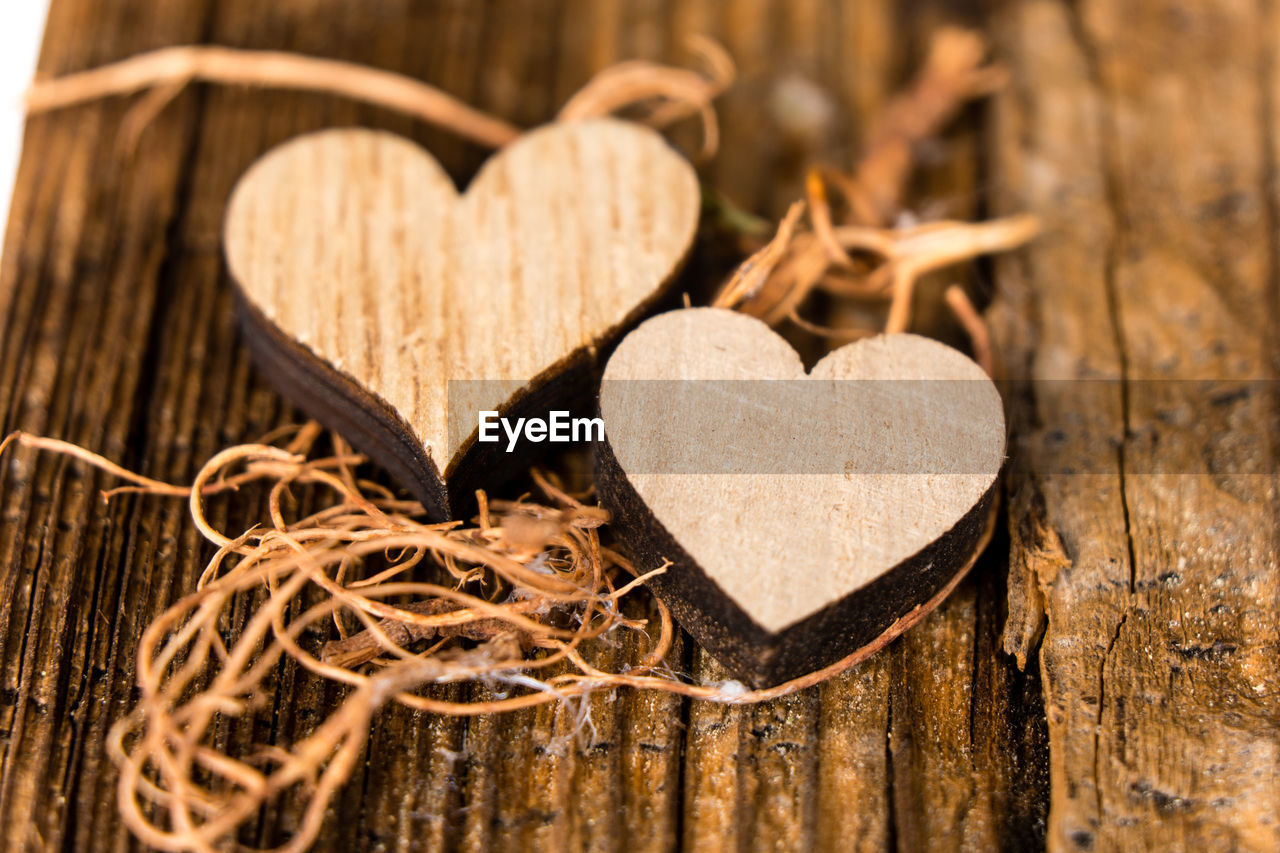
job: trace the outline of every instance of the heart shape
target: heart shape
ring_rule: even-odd
[[[402,137],[361,129],[330,130],[298,137],[267,153],[246,172],[231,195],[224,227],[225,256],[240,293],[246,340],[260,365],[286,394],[398,476],[438,518],[457,515],[486,476],[520,469],[529,459],[475,441],[479,411],[496,410],[513,417],[527,409],[545,412],[583,392],[598,369],[597,357],[660,296],[688,252],[698,223],[699,189],[693,169],[652,130],[627,122],[603,119],[547,126],[527,133],[486,162],[463,196],[431,155]]]
[[[671,560],[669,571],[649,582],[682,624],[736,676],[759,686],[778,683],[885,644],[939,602],[971,563],[984,537],[1006,443],[1002,404],[996,387],[973,361],[942,343],[910,334],[880,335],[836,349],[806,374],[798,354],[762,322],[734,312],[702,308],[665,313],[643,323],[622,340],[605,369],[599,402],[608,441],[597,452],[597,483],[603,500],[646,570]]]

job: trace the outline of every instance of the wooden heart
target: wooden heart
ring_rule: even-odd
[[[597,481],[602,499],[646,570],[671,560],[669,571],[650,582],[679,621],[737,677],[761,686],[787,680],[888,642],[937,603],[970,564],[984,537],[1005,446],[1004,416],[998,390],[977,365],[954,349],[920,336],[901,334],[866,339],[835,350],[806,374],[798,354],[762,322],[719,309],[688,309],[652,317],[623,339],[605,369],[599,402],[608,440],[597,451]]]
[[[496,410],[513,417],[527,409],[545,413],[591,385],[599,352],[641,316],[669,283],[692,243],[699,210],[699,187],[693,169],[653,131],[631,123],[605,119],[553,125],[529,132],[487,162],[461,197],[437,161],[403,137],[361,129],[331,130],[299,137],[267,153],[241,178],[229,202],[224,231],[226,257],[240,294],[246,339],[260,365],[286,394],[393,472],[438,518],[458,513],[489,474],[525,465],[528,459],[475,441],[479,411]]]

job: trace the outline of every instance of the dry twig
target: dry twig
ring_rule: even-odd
[[[504,121],[482,112],[438,88],[401,74],[352,63],[282,52],[242,50],[217,46],[176,46],[145,53],[87,71],[36,81],[26,94],[26,109],[31,115],[109,97],[145,91],[149,94],[126,115],[120,131],[121,148],[130,152],[144,129],[188,84],[195,82],[330,93],[393,110],[445,128],[486,147],[498,148],[516,139],[522,130]],[[712,102],[734,79],[734,65],[723,48],[711,39],[699,36],[691,40],[691,48],[708,69],[705,76],[688,70],[639,61],[619,63],[599,73],[564,105],[559,120],[571,120],[612,113],[640,104],[651,107],[645,121],[662,128],[687,115],[697,113],[704,124],[704,156],[711,156],[718,144],[718,127]]]
[[[794,202],[781,222],[774,237],[764,246],[740,264],[714,301],[712,306],[732,308],[755,296],[774,270],[792,242],[796,227],[804,211],[804,203]]]
[[[564,104],[557,120],[568,121],[615,113],[627,108],[646,105],[650,108],[643,120],[657,127],[664,127],[690,114],[699,114],[703,127],[703,158],[710,158],[718,148],[719,132],[713,101],[731,85],[736,74],[733,62],[723,47],[703,35],[690,38],[690,47],[706,68],[706,75],[640,60],[619,63],[600,72]]]
[[[805,178],[808,223],[801,223],[794,204],[771,241],[746,259],[723,286],[714,303],[756,316],[773,326],[788,321],[809,332],[842,343],[879,331],[902,332],[909,328],[915,283],[925,274],[986,254],[1014,249],[1034,237],[1039,227],[1035,216],[1023,215],[981,223],[944,221],[906,227],[889,227],[898,216],[901,197],[917,143],[936,133],[968,100],[988,93],[1003,84],[1006,74],[999,66],[984,65],[985,43],[975,32],[947,28],[935,35],[926,63],[912,84],[891,101],[871,136],[866,153],[850,175],[831,169],[812,169]],[[799,311],[812,292],[819,290],[841,299],[888,308],[883,328],[830,328],[808,321]],[[987,368],[992,362],[989,339],[973,305],[950,296],[952,307],[973,341],[975,354]],[[844,218],[839,219],[828,188],[835,189]]]
[[[829,291],[875,301],[889,300],[890,306],[885,332],[904,332],[909,326],[911,298],[916,280],[923,275],[982,255],[1010,250],[1026,243],[1039,232],[1038,218],[1028,213],[981,223],[945,221],[898,229],[847,225],[827,227],[825,239],[796,229],[794,206],[773,241],[742,264],[722,290],[715,304],[727,307],[738,307],[775,325],[793,314],[797,305],[818,285],[825,285]],[[832,261],[828,244],[873,259],[854,283],[830,274]],[[761,273],[760,257],[769,260],[768,268]]]
[[[983,64],[987,49],[984,39],[974,31],[949,27],[940,30],[933,36],[925,63],[913,83],[887,105],[870,135],[865,152],[849,178],[844,184],[858,224],[885,225],[896,219],[904,186],[913,164],[915,146],[938,133],[959,111],[966,102],[991,93],[1003,86],[1008,74],[1001,66]]]
[[[186,84],[197,81],[217,84],[325,92],[392,109],[444,127],[487,147],[500,147],[515,139],[521,130],[503,121],[481,112],[440,89],[397,73],[351,63],[281,52],[242,50],[217,46],[176,46],[138,55],[105,66],[52,79],[35,81],[26,96],[27,113],[38,113],[108,97],[158,88],[162,100],[142,103],[148,120]]]
[[[996,373],[993,349],[987,325],[969,298],[963,287],[954,283],[946,289],[945,298],[948,304],[970,338],[974,352],[974,359],[988,375],[994,377]]]

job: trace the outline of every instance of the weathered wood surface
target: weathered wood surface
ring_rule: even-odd
[[[1274,102],[1278,25],[1272,5],[1026,1],[995,4],[982,15],[1015,79],[991,110],[976,111],[938,148],[916,196],[922,209],[962,215],[1030,206],[1050,218],[1051,232],[1028,253],[997,265],[997,317],[1011,367],[1020,376],[1117,379],[1109,409],[1082,423],[1024,384],[1011,407],[1015,444],[1008,531],[944,606],[878,657],[819,688],[757,708],[733,709],[629,692],[593,700],[594,744],[581,750],[565,739],[575,720],[550,708],[462,722],[392,709],[378,717],[363,770],[335,803],[322,848],[607,849],[984,849],[1275,848],[1280,758],[1273,479],[1147,475],[1158,455],[1272,458],[1276,401],[1257,390],[1211,412],[1134,394],[1134,379],[1161,376],[1274,378],[1277,307]],[[150,475],[182,482],[215,450],[297,418],[251,369],[237,334],[218,242],[225,201],[235,179],[266,148],[307,129],[355,124],[394,130],[422,142],[459,179],[473,174],[484,153],[410,120],[324,96],[194,87],[158,116],[129,158],[112,145],[130,101],[112,100],[31,121],[0,273],[0,405],[5,425],[77,441]],[[798,193],[803,164],[819,157],[847,162],[869,116],[918,58],[928,29],[958,14],[954,4],[795,2],[430,2],[53,0],[41,72],[69,72],[167,44],[203,42],[341,57],[410,73],[523,126],[543,122],[593,71],[624,57],[679,57],[682,34],[703,31],[722,40],[741,65],[742,81],[723,103],[724,148],[702,177],[746,208],[777,216]],[[132,841],[114,813],[114,772],[101,747],[106,728],[131,704],[134,643],[146,622],[192,585],[207,553],[179,503],[131,496],[101,504],[102,479],[63,459],[20,452],[0,462],[0,834],[6,847],[127,847]],[[225,729],[236,748],[297,738],[317,723],[337,692],[286,666],[276,707]],[[781,134],[768,95],[792,73],[820,84],[833,100],[833,120],[810,135]],[[280,842],[298,815],[288,802],[266,810],[244,841]],[[711,658],[685,641],[677,657],[698,679],[724,677]],[[217,505],[227,528],[254,515],[253,493]],[[685,287],[718,270],[713,254],[702,251]],[[1088,468],[1089,477],[1062,475],[1065,460]],[[1069,564],[1050,546],[1059,531]]]
[[[1013,558],[1010,649],[1022,654],[1047,615],[1039,653],[1050,739],[1050,845],[1059,849],[1278,849],[1280,843],[1280,658],[1277,654],[1276,396],[1278,285],[1275,118],[1277,19],[1269,3],[1029,3],[1007,7],[995,22],[1015,83],[998,104],[991,140],[999,207],[1030,205],[1048,216],[1048,235],[1024,260],[1002,264],[1000,317],[1009,343],[1006,353],[1032,382],[1022,386],[1012,506],[1026,508]],[[1049,530],[1059,533],[1070,563],[1055,559]],[[1211,394],[1184,380],[1213,380]]]

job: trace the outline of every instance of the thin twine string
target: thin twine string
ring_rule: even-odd
[[[389,701],[431,713],[459,716],[498,713],[550,703],[583,702],[594,693],[623,687],[665,692],[703,701],[740,705],[769,701],[811,687],[860,663],[938,605],[972,567],[994,527],[994,512],[974,556],[934,598],[898,619],[875,643],[821,670],[767,689],[751,690],[735,681],[694,685],[671,671],[665,661],[676,636],[670,613],[657,598],[658,637],[650,637],[648,620],[626,618],[619,604],[667,566],[643,573],[598,541],[607,513],[566,493],[549,474],[537,474],[551,503],[499,502],[502,515],[472,526],[421,523],[422,507],[387,496],[385,490],[353,488],[353,467],[365,460],[344,450],[326,457],[308,458],[321,429],[309,423],[283,448],[257,443],[230,448],[209,459],[188,488],[145,478],[74,444],[15,432],[0,442],[0,453],[12,445],[68,455],[125,481],[134,492],[186,499],[194,524],[217,549],[194,591],[164,611],[144,632],[137,652],[138,705],[108,733],[108,752],[119,767],[118,805],[125,822],[142,841],[163,850],[214,850],[266,802],[299,785],[310,793],[297,834],[279,850],[303,850],[319,832],[325,807],[355,766],[374,713]],[[287,748],[272,748],[267,770],[219,751],[210,744],[216,719],[248,715],[267,698],[266,683],[286,656],[315,675],[352,688],[339,706],[311,735]],[[216,529],[204,509],[208,498],[253,483],[271,486],[267,523],[234,537]],[[591,640],[629,632],[647,652],[634,668],[614,673],[592,665],[585,650]],[[277,502],[280,484],[322,486],[334,495],[331,503],[291,523]],[[523,693],[479,701],[449,701],[419,692],[424,686],[473,681]],[[356,621],[364,630],[315,650],[298,639],[328,620]],[[232,646],[224,645],[221,630],[238,598],[266,588],[266,598],[252,610]],[[452,586],[403,579],[426,555],[456,581]],[[359,639],[374,653],[349,665],[335,664],[330,648]],[[389,567],[361,580],[358,570],[370,557],[393,555]],[[537,541],[529,539],[528,521],[546,522]],[[384,598],[410,598],[414,605],[386,604]],[[569,671],[542,676],[553,665]],[[442,605],[423,613],[423,601]]]
[[[322,92],[390,109],[438,126],[487,148],[500,148],[517,138],[523,130],[501,119],[481,111],[441,89],[405,75],[348,62],[282,52],[245,50],[219,46],[186,45],[164,48],[85,71],[33,82],[24,98],[27,114],[34,115],[106,98],[147,92],[122,123],[123,148],[131,151],[143,129],[191,83]],[[712,103],[734,80],[735,68],[725,49],[712,39],[696,35],[689,40],[689,49],[707,70],[703,73],[641,60],[620,63],[597,74],[565,104],[557,120],[568,121],[607,115],[638,106],[646,110],[638,119],[661,129],[689,115],[698,115],[704,127],[703,157],[711,157],[718,146],[718,128]]]

